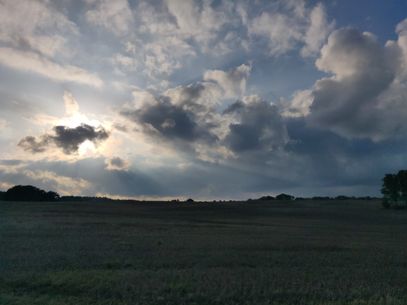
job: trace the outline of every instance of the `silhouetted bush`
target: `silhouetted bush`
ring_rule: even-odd
[[[263,196],[256,200],[264,201],[268,201],[275,200],[275,197],[267,195],[268,196]]]
[[[188,203],[193,203],[194,201],[194,200],[190,198],[185,201]]]
[[[58,193],[51,191],[47,192],[36,187],[29,185],[23,186],[19,185],[11,188],[5,192],[4,196],[4,200],[11,201],[57,201],[60,197]]]
[[[284,200],[288,201],[296,199],[295,198],[294,196],[287,194],[283,193],[276,196],[277,201],[278,200]]]
[[[296,197],[295,199],[296,201],[300,201],[309,200],[308,198],[302,197]]]
[[[75,196],[72,195],[68,196],[64,196],[60,197],[60,201],[69,202],[102,202],[111,201],[130,202],[138,202],[137,200],[117,199],[112,199],[107,197],[103,197],[83,196]]]
[[[5,192],[1,191],[0,192],[0,200],[5,200]]]
[[[374,200],[379,199],[374,197],[368,196],[362,196],[360,197],[354,198],[357,200]]]
[[[343,195],[338,195],[340,196],[337,196],[336,195],[335,200],[345,200],[354,199],[354,197],[345,196]]]
[[[332,198],[328,196],[315,196],[310,199],[314,200],[331,200]]]

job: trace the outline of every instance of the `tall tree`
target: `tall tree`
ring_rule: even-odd
[[[383,205],[386,207],[397,204],[400,195],[399,192],[399,184],[397,175],[393,174],[386,174],[384,178],[383,179],[383,185],[381,191],[384,196],[383,201]]]

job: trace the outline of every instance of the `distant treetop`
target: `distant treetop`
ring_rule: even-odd
[[[295,198],[294,196],[287,194],[281,193],[283,194],[280,194],[275,197],[268,195],[263,196],[257,199],[254,200],[258,201],[265,201],[282,200],[294,200]],[[252,201],[251,199],[247,201]]]
[[[30,185],[17,185],[7,190],[4,194],[3,199],[7,201],[57,201],[60,197],[58,193],[51,191],[46,192],[46,191]]]
[[[268,195],[264,196],[263,196],[256,200],[267,201],[274,200],[276,199],[272,196]]]

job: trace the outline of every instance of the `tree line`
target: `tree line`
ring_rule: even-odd
[[[5,192],[0,192],[0,200],[9,201],[99,201],[114,200],[109,198],[70,196],[65,196],[61,197],[57,192],[51,191],[45,191],[34,186],[28,185],[18,185],[9,189]],[[381,191],[383,195],[382,205],[386,208],[407,208],[407,170],[401,170],[396,174],[386,174],[383,179],[383,183]],[[362,197],[337,196],[335,197],[313,197],[309,198],[297,197],[287,194],[280,194],[275,197],[271,196],[264,196],[257,199],[249,199],[246,201],[264,201],[281,200],[285,201],[300,200],[372,200],[377,198],[368,196]],[[189,199],[185,202],[193,202],[193,199]]]
[[[30,202],[35,201],[43,202],[47,201],[51,202],[60,201],[64,201],[68,202],[72,201],[76,202],[87,201],[113,201],[113,199],[102,197],[78,196],[60,196],[57,192],[51,191],[45,191],[37,187],[30,185],[18,185],[11,188],[4,192],[0,190],[0,200],[7,201],[26,201]]]

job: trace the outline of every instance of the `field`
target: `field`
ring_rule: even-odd
[[[78,203],[24,203],[0,202],[0,304],[74,305],[91,304],[144,304],[198,304],[207,305],[256,304],[313,304],[317,305],[352,304],[380,305],[385,304],[407,305],[407,211],[383,210],[378,201],[300,201],[296,202],[278,202],[218,204],[130,203],[109,202],[103,203],[82,202]]]

